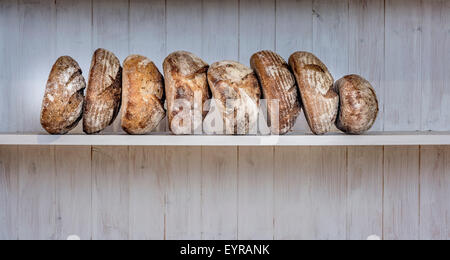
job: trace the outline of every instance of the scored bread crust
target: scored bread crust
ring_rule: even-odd
[[[224,134],[248,134],[253,126],[256,126],[258,117],[260,96],[261,96],[258,80],[253,70],[237,62],[231,61],[223,61],[212,64],[208,71],[208,80],[212,93],[214,99],[215,99],[223,118]],[[235,109],[227,109],[230,105],[226,102],[234,102],[231,105]]]
[[[139,55],[131,55],[124,61],[123,68],[123,81],[121,125],[123,130],[129,134],[145,134],[150,132],[156,128],[160,122],[165,116],[165,111],[163,105],[164,101],[164,86],[163,77],[154,63],[147,58]]]
[[[268,100],[268,109],[269,115],[273,115],[277,112],[274,106],[269,102],[272,100],[279,100],[279,120],[278,125],[271,122],[271,132],[274,134],[285,134],[291,130],[295,123],[301,111],[301,104],[298,97],[298,91],[296,86],[295,79],[290,70],[288,65],[284,59],[273,51],[262,51],[253,55],[250,61],[252,69],[255,71],[261,85],[264,98]]]
[[[336,123],[337,128],[346,133],[353,134],[361,134],[367,131],[372,127],[376,120],[379,110],[377,97],[375,91],[369,82],[360,76],[356,75],[348,75],[339,80],[334,84],[334,88],[337,93],[339,93],[340,98],[339,113]]]
[[[192,134],[194,129],[191,127],[186,128],[187,125],[193,126],[194,120],[203,120],[207,113],[204,109],[205,102],[210,98],[210,94],[207,81],[207,76],[208,64],[193,54],[185,51],[178,51],[171,54],[165,59],[163,64],[167,105],[167,111],[170,131],[175,134]],[[195,118],[195,113],[188,114],[187,111],[182,111],[179,106],[176,100],[185,100],[183,103],[190,107],[191,111],[200,110],[201,118]],[[182,119],[178,121],[173,121],[178,114]],[[198,93],[197,101],[195,99],[195,93]],[[202,128],[201,121],[199,127]]]
[[[53,66],[48,79],[42,105],[40,120],[42,126],[49,134],[65,134],[77,126],[82,117],[82,114],[84,102],[84,90],[86,87],[86,83],[79,65],[74,59],[68,56],[63,56],[58,59]]]
[[[119,59],[111,52],[103,49],[97,49],[94,54],[92,60],[88,85],[86,95],[86,101],[83,118],[83,129],[86,134],[94,134],[100,132],[113,123],[119,112],[121,104],[122,78],[122,70]]]
[[[333,88],[334,79],[333,78],[325,64],[312,54],[307,52],[296,52],[290,56],[289,62],[297,81],[303,105],[304,113],[312,132],[317,135],[325,134],[332,129],[336,119],[338,110],[339,97]]]

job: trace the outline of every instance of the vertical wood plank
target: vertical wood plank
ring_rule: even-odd
[[[347,239],[356,240],[364,240],[372,235],[376,235],[382,238],[383,226],[383,147],[348,147],[348,202],[347,225]]]
[[[450,204],[448,200],[450,196],[450,150],[448,147],[428,146],[421,148],[420,179],[420,239],[429,240],[446,240],[450,239]]]
[[[421,83],[422,89],[422,100],[423,104],[422,111],[423,115],[422,120],[422,130],[446,131],[450,131],[450,113],[447,112],[450,110],[450,87],[449,89],[450,75],[449,71],[450,63],[450,1],[446,0],[428,0],[422,2],[423,17],[421,53],[421,65],[422,79]]]
[[[108,147],[92,147],[92,175],[93,179],[92,196],[92,210],[93,220],[92,236],[94,240],[100,239],[104,240],[129,239],[129,160],[128,147]]]
[[[41,103],[49,73],[55,60],[55,32],[56,28],[55,17],[55,5],[54,0],[40,0],[36,1],[20,1],[19,11],[20,23],[20,41],[19,45],[20,53],[18,60],[20,61],[19,78],[20,80],[15,88],[13,95],[17,97],[17,117],[13,119],[18,121],[17,126],[19,132],[32,132],[41,131],[40,118]]]
[[[57,57],[68,55],[75,59],[79,64],[83,71],[83,75],[87,81],[89,76],[89,72],[92,54],[92,0],[81,0],[77,1],[67,0],[57,0],[56,2],[56,54],[53,58],[55,63]],[[82,123],[79,123],[77,127],[70,132],[79,134],[83,132],[82,127]]]
[[[422,29],[421,25],[422,15],[420,0],[386,0],[386,30],[385,35],[386,39],[385,70],[386,79],[385,86],[386,92],[385,99],[385,103],[384,131],[412,131],[421,129],[422,94],[421,89],[421,62],[420,58],[421,42],[421,33]]]
[[[384,158],[384,192],[383,227],[384,239],[388,240],[415,239],[419,239],[419,147],[385,147]]]
[[[314,0],[313,5],[313,33],[314,31],[313,40],[313,52],[326,64],[334,78],[337,80],[348,73],[349,59],[349,52],[348,41],[349,37],[348,22],[348,0],[337,0],[333,1],[325,0]]]
[[[19,47],[20,23],[18,1],[16,0],[5,0],[0,2],[0,30],[0,67],[2,68],[0,71],[0,90],[2,94],[0,97],[0,120],[3,124],[0,124],[0,132],[16,132],[18,128],[17,125],[17,111],[20,106],[17,103],[17,96],[13,94],[18,93],[18,87],[20,60],[16,57],[19,57]]]
[[[262,50],[275,50],[275,32],[276,28],[275,11],[275,0],[246,0],[240,2],[239,27],[239,61],[243,64],[249,66],[251,56],[255,53]]]
[[[201,147],[166,147],[166,165],[168,181],[166,200],[166,238],[170,240],[179,239],[183,240],[187,239],[190,240],[201,239],[202,222],[201,209],[201,167],[202,163],[201,152]]]
[[[18,239],[18,226],[20,222],[18,222],[18,198],[19,188],[18,155],[18,150],[17,146],[0,146],[0,219],[0,240],[14,240]]]
[[[192,0],[166,0],[167,8],[167,30],[166,34],[167,54],[171,53],[175,51],[183,50],[191,52],[197,55],[201,55],[203,40],[199,35],[201,35],[202,21],[202,1]]]
[[[368,80],[372,84],[376,91],[378,98],[380,111],[377,120],[371,130],[376,131],[383,131],[385,84],[384,83],[384,53],[385,49],[384,34],[385,33],[384,24],[385,13],[384,0],[350,0],[349,5],[349,37],[348,41],[349,47],[349,73],[359,74]]]
[[[286,61],[289,59],[290,55],[297,51],[306,51],[313,52],[313,31],[312,0],[278,0],[276,3],[276,50]],[[301,113],[297,120],[297,122],[293,129],[296,132],[311,132],[303,112]],[[295,28],[295,33],[292,32],[293,28]]]
[[[225,240],[237,240],[237,189],[238,185],[237,174],[237,147],[203,147],[202,150],[202,239]]]
[[[274,238],[274,182],[274,147],[239,147],[238,175],[238,239],[243,240],[268,240]]]
[[[56,239],[64,240],[71,235],[76,235],[84,240],[89,240],[93,237],[91,236],[92,218],[92,208],[91,161],[91,147],[82,146],[84,147],[55,147],[56,183],[56,226],[57,228]]]
[[[19,221],[19,239],[24,240],[41,240],[56,239],[56,207],[55,184],[56,179],[55,170],[55,160],[54,147],[46,146],[24,146],[19,148]]]
[[[130,222],[130,239],[146,240],[155,239],[161,240],[164,239],[165,222],[165,196],[167,180],[165,160],[165,147],[130,147],[130,210],[129,214]]]
[[[316,147],[282,147],[276,148],[275,159],[275,239],[346,239],[347,178],[346,171],[346,148]]]

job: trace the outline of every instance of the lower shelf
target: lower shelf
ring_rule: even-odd
[[[284,136],[207,136],[203,135],[183,136],[179,136],[157,133],[149,135],[139,136],[132,136],[123,134],[81,135],[65,135],[61,136],[57,135],[37,134],[0,134],[0,145],[34,145],[77,146],[184,146],[384,146],[391,145],[398,146],[421,145],[450,145],[450,132],[374,132],[359,136],[339,134],[329,134],[321,136],[316,136],[309,134],[292,133]]]

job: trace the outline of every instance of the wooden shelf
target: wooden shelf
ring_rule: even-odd
[[[292,133],[284,136],[209,136],[205,135],[185,136],[176,136],[168,134],[156,134],[141,136],[132,136],[123,134],[83,135],[68,135],[58,136],[43,134],[0,134],[0,145],[37,145],[64,146],[68,145],[73,146],[89,146],[93,145],[98,146],[380,146],[391,145],[400,146],[423,145],[450,145],[450,132],[374,132],[359,136],[339,134],[329,134],[322,136],[316,136],[309,134]]]

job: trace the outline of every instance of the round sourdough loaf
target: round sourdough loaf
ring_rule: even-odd
[[[351,134],[361,134],[369,130],[375,122],[379,111],[378,102],[376,94],[373,88],[369,82],[363,78],[357,75],[348,75],[339,80],[334,84],[334,88],[337,93],[339,93],[340,99],[339,114],[335,125],[343,132]]]
[[[224,130],[223,134],[236,134],[243,135],[251,133],[257,134],[257,127],[259,104],[261,94],[257,78],[253,70],[237,62],[231,61],[222,61],[212,64],[208,71],[208,80],[215,103],[218,107],[223,119]]]
[[[193,54],[185,51],[178,51],[169,55],[164,61],[163,65],[165,80],[165,86],[167,102],[168,118],[170,131],[175,134],[181,135],[185,134],[202,133],[202,127],[203,119],[207,113],[204,109],[205,102],[210,98],[210,94],[207,81],[207,76],[208,64]]]
[[[77,126],[82,116],[84,100],[84,90],[86,86],[85,79],[83,78],[81,69],[78,63],[70,57],[66,56],[59,58],[53,66],[48,79],[42,105],[40,120],[42,126],[49,134],[65,134]]]
[[[147,58],[139,55],[131,55],[124,61],[123,68],[122,110],[121,119],[122,129],[129,134],[145,134],[150,132],[157,127],[160,122],[165,116],[165,111],[163,106],[164,90],[164,86],[163,77],[154,63]]]
[[[289,62],[297,81],[303,105],[305,115],[312,132],[317,135],[324,134],[330,131],[333,127],[337,116],[338,110],[339,96],[333,89],[334,80],[327,67],[317,57],[310,53],[304,52],[296,52],[290,56]]]
[[[274,52],[270,51],[262,51],[253,55],[250,60],[251,66],[255,71],[262,88],[263,97],[267,100],[268,104],[269,122],[272,134],[285,134],[289,132],[295,124],[297,118],[301,111],[301,105],[299,101],[297,88],[295,83],[295,79],[291,72],[287,63],[283,58]],[[271,120],[271,118],[277,115],[278,113],[278,123]],[[278,107],[272,102],[278,99]]]
[[[113,123],[120,109],[121,103],[122,79],[122,70],[119,59],[111,52],[103,49],[97,49],[94,54],[92,60],[88,85],[86,95],[86,102],[83,117],[83,129],[86,134],[94,134],[100,132]]]

